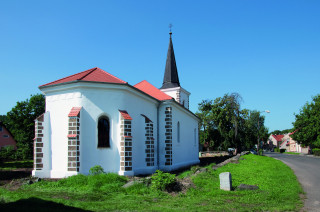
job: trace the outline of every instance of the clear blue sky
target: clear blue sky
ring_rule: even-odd
[[[197,111],[198,103],[205,99],[214,99],[228,93],[239,92],[244,100],[241,107],[253,110],[271,110],[266,116],[266,125],[270,130],[291,128],[295,113],[313,96],[319,93],[320,65],[320,1],[316,0],[232,0],[184,1],[171,0],[165,1],[144,1],[70,0],[66,1],[50,0],[43,1],[3,0],[0,4],[0,98],[0,114],[6,114],[17,102],[29,98],[31,94],[39,93],[38,86],[94,67],[99,67],[133,85],[145,79],[157,87],[161,87],[169,39],[169,23],[173,24],[173,41],[181,86],[191,92],[190,107],[193,112]]]

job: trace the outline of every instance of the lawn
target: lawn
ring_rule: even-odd
[[[287,154],[296,155],[300,155],[300,153],[292,152],[285,152],[282,154]]]
[[[43,181],[30,185],[26,185],[15,191],[11,191],[5,188],[0,188],[1,200],[0,208],[7,210],[18,209],[25,211],[79,211],[87,210],[92,211],[196,211],[298,211],[302,206],[302,202],[300,196],[303,192],[301,187],[296,177],[291,169],[280,161],[268,157],[252,155],[241,156],[239,163],[230,163],[216,170],[212,170],[209,165],[207,172],[192,177],[195,187],[190,189],[185,193],[169,193],[152,189],[144,184],[137,184],[128,188],[121,187],[127,182],[127,177],[122,177],[115,174],[105,174],[90,176],[79,175],[56,181]],[[219,174],[222,172],[231,172],[234,188],[241,184],[259,185],[259,190],[251,191],[241,191],[236,189],[233,191],[224,191],[219,189]],[[180,174],[180,179],[193,173],[196,168],[190,170]]]

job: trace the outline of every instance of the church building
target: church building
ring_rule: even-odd
[[[164,76],[162,88],[158,89],[145,80],[133,86],[124,81],[97,67],[39,86],[46,99],[46,107],[45,112],[35,120],[34,165],[33,176],[44,178],[62,178],[78,174],[88,174],[91,167],[99,165],[107,172],[113,172],[122,175],[129,175],[152,174],[157,170],[170,171],[191,165],[199,163],[198,152],[199,139],[198,128],[199,118],[189,110],[189,92],[180,86],[172,41],[172,34],[170,31],[170,37]]]

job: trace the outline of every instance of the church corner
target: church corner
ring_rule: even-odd
[[[133,86],[111,74],[97,67],[54,81],[40,86],[39,88],[46,97],[46,112],[35,120],[34,159],[34,169],[31,174],[36,177],[47,178],[62,178],[79,174],[89,174],[90,168],[99,164],[105,171],[128,176],[153,173],[158,169],[165,171],[170,171],[199,163],[198,153],[199,147],[199,130],[198,126],[199,120],[189,109],[189,92],[180,85],[173,47],[171,31],[163,82],[161,89],[157,88],[145,80]]]

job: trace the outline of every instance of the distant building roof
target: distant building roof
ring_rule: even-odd
[[[55,81],[39,86],[40,87],[45,86],[54,85],[62,83],[70,82],[75,81],[81,81],[98,82],[115,83],[126,84],[126,82],[120,79],[101,69],[97,67],[91,69],[72,75]]]
[[[283,135],[271,135],[278,141],[282,141],[282,138],[285,136]]]
[[[166,94],[145,80],[144,80],[139,83],[133,86],[136,88],[153,97],[161,101],[164,100],[168,100],[172,99],[172,97]]]

